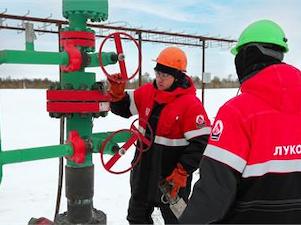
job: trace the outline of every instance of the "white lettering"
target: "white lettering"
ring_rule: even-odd
[[[273,156],[290,155],[292,155],[301,154],[301,144],[297,144],[299,145],[293,145],[279,146],[275,146],[275,150],[274,151]]]
[[[290,145],[290,153],[291,155],[296,154],[295,151],[295,149],[296,145]]]
[[[296,152],[297,154],[301,154],[301,145],[300,144],[296,146]]]
[[[288,155],[289,150],[289,146],[283,146],[284,150],[284,154],[287,155]]]
[[[276,146],[275,149],[275,151],[273,155],[275,156],[278,155],[282,155],[282,147],[280,146]]]

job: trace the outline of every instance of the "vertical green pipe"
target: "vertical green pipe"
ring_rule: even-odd
[[[66,170],[66,196],[68,201],[67,204],[67,224],[95,224],[96,216],[97,212],[93,208],[94,182],[94,168],[92,160],[92,153],[87,153],[85,162],[80,165],[70,161],[67,161]],[[108,0],[63,0],[63,16],[69,20],[69,27],[65,30],[72,31],[81,31],[92,32],[87,27],[86,23],[89,18],[92,21],[99,21],[107,19],[108,11]],[[63,89],[90,90],[95,83],[96,83],[95,74],[86,72],[84,67],[79,70],[80,71],[66,73],[62,73],[61,85]],[[73,130],[77,130],[81,137],[85,139],[91,138],[93,125],[92,114],[86,113],[82,114],[74,114],[66,119],[66,127],[67,133]],[[106,224],[106,217],[104,216],[102,222],[96,224]],[[80,48],[81,51],[89,51],[84,48]]]
[[[25,47],[26,45],[26,51],[34,51],[34,43],[32,42],[33,43],[29,42],[26,42]]]
[[[80,14],[73,14],[69,16],[69,28],[70,30],[79,31],[85,31],[87,27],[86,25],[87,19],[84,15]]]
[[[66,88],[81,89],[91,89],[92,85],[96,82],[95,73],[87,72],[71,72],[69,73],[62,73],[61,84],[62,88]],[[82,138],[90,138],[92,134],[92,129],[93,125],[92,120],[92,115],[88,114],[74,114],[71,118],[67,118],[66,122],[66,126],[67,134],[73,130],[77,130]],[[82,167],[89,166],[93,165],[92,160],[92,156],[89,152],[84,163],[79,165],[71,161],[67,161],[67,165],[73,167]]]
[[[67,199],[67,219],[68,223],[77,224],[85,224],[90,223],[90,221],[93,217],[93,206],[94,184],[94,167],[92,159],[92,153],[87,153],[86,156],[85,162],[81,164],[77,164],[69,160],[68,160],[65,168],[66,174],[65,191]],[[92,85],[96,82],[95,73],[92,73],[77,71],[78,72],[62,73],[61,88],[84,89],[91,89]],[[91,114],[73,114],[72,117],[66,119],[66,127],[67,133],[76,129],[82,138],[86,139],[91,137],[93,124]]]

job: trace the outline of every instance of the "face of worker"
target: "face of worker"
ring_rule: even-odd
[[[155,71],[156,79],[156,83],[158,90],[164,90],[162,91],[169,89],[172,85],[175,80],[175,78],[171,75],[166,73],[158,72],[160,71]]]

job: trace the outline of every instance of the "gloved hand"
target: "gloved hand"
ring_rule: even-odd
[[[121,100],[125,95],[125,91],[124,93],[126,82],[121,80],[122,78],[120,74],[119,73],[117,74],[111,75],[111,78],[108,78],[109,83],[109,87],[108,92],[111,96],[112,98],[112,102],[116,102]]]
[[[176,168],[173,171],[167,178],[166,176],[166,181],[172,184],[172,189],[170,194],[172,198],[174,198],[176,197],[178,193],[180,188],[182,188],[186,187],[187,177],[188,175],[186,171],[180,163],[178,163]]]

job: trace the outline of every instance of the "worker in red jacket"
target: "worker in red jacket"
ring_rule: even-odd
[[[192,173],[197,169],[203,152],[206,146],[211,129],[207,115],[200,101],[196,96],[196,90],[190,77],[185,74],[187,63],[187,59],[185,53],[180,49],[176,47],[168,47],[161,52],[156,61],[155,72],[156,78],[153,83],[148,83],[131,92],[124,92],[125,83],[120,81],[111,79],[109,92],[113,98],[111,105],[111,111],[116,114],[126,118],[137,114],[142,121],[148,121],[154,133],[154,140],[149,150],[143,153],[142,158],[138,165],[132,169],[130,178],[131,192],[127,219],[130,224],[152,224],[153,222],[151,215],[155,207],[160,207],[162,215],[166,223],[171,224],[178,223],[177,219],[171,211],[168,205],[164,204],[159,200],[162,194],[159,189],[159,184],[163,179],[173,185],[170,194],[174,198],[177,194],[187,202],[191,187]],[[150,134],[150,129],[141,122],[139,129],[148,138]],[[136,158],[139,153],[136,151]]]
[[[301,223],[301,86],[301,72],[293,66],[283,63],[284,54],[288,51],[287,39],[281,27],[277,24],[269,20],[260,20],[249,25],[242,33],[237,44],[231,51],[235,56],[236,71],[241,85],[241,94],[228,101],[220,108],[214,123],[207,147],[200,165],[201,171],[201,178],[195,185],[188,205],[181,218],[181,223],[190,224],[195,223],[199,224],[210,223],[267,223],[272,224],[283,223]]]

